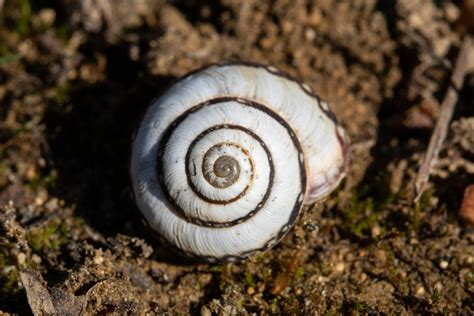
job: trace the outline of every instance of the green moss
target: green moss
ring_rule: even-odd
[[[430,208],[430,203],[435,190],[431,189],[424,192],[413,208],[411,213],[409,226],[408,229],[411,236],[418,238],[419,234],[420,226],[420,214]]]
[[[326,316],[330,316],[339,315],[340,313],[340,309],[341,311],[342,307],[337,307],[331,306],[330,308],[325,311],[324,315]]]
[[[27,234],[27,238],[28,242],[32,249],[36,252],[44,252],[52,249],[54,250],[59,249],[60,246],[66,242],[67,228],[66,224],[57,225],[56,223],[52,223],[47,226],[43,228],[32,230]]]
[[[442,292],[441,294],[438,290],[434,289],[433,293],[431,295],[431,306],[434,306],[439,303],[439,302],[442,297]]]
[[[11,54],[10,50],[9,50],[7,45],[4,42],[0,41],[0,56],[4,56],[9,55]]]
[[[465,285],[466,287],[470,287],[474,282],[474,267],[472,270],[471,268],[471,272],[470,270],[465,277]]]
[[[56,85],[55,91],[54,100],[58,105],[62,105],[69,101],[69,97],[73,89],[71,84],[70,82],[66,82],[62,84],[57,86]]]
[[[17,60],[21,58],[21,56],[17,54],[8,54],[6,55],[1,55],[0,58],[0,66],[4,65]]]
[[[366,315],[369,309],[367,304],[356,300],[357,301],[352,302],[348,307],[348,314],[353,315]]]
[[[15,264],[15,262],[11,255],[11,249],[16,246],[11,243],[7,242],[2,242],[2,239],[0,239],[0,273],[6,268]]]
[[[264,263],[265,261],[268,257],[268,253],[266,252],[260,252],[259,254],[258,252],[257,258],[257,262],[260,263]]]
[[[219,290],[223,292],[229,283],[233,280],[231,271],[230,270],[230,264],[225,264],[227,265],[217,265],[213,266],[208,270],[213,273],[213,277],[216,281],[214,282],[218,283],[219,289]]]
[[[17,22],[16,29],[18,33],[24,36],[28,36],[30,34],[31,28],[31,22],[32,14],[31,5],[29,0],[19,0],[21,15],[19,21]]]
[[[300,279],[304,276],[305,272],[303,267],[298,267],[295,272],[295,279]]]
[[[4,276],[0,277],[0,293],[9,294],[14,294],[18,292],[19,291],[18,282],[18,272],[16,268],[14,268],[4,275]]]
[[[71,36],[71,32],[72,33],[70,29],[66,24],[63,24],[56,27],[56,32],[59,38],[65,43],[67,43],[67,42]]]
[[[387,232],[386,222],[382,219],[385,215],[385,211],[388,205],[394,203],[400,195],[391,193],[389,186],[389,179],[385,176],[377,176],[373,184],[354,188],[352,192],[350,200],[347,207],[343,210],[344,224],[344,229],[350,234],[362,238],[371,237],[371,228],[378,225],[380,232],[379,236],[383,236]]]
[[[330,268],[329,263],[320,262],[316,262],[315,264],[318,268],[322,276],[327,276],[331,273],[331,269]]]
[[[301,313],[300,306],[298,300],[293,297],[285,297],[280,304],[281,309],[281,313],[284,315],[300,315]]]
[[[272,275],[272,271],[271,268],[267,267],[264,267],[262,273],[262,277],[264,282],[267,283],[271,281],[273,281]]]
[[[5,179],[5,175],[8,168],[7,168],[6,164],[5,164],[1,162],[2,160],[0,156],[0,179]],[[0,186],[1,188],[1,183]]]
[[[7,264],[7,260],[5,255],[1,253],[0,254],[0,269],[3,269]]]
[[[48,188],[54,186],[57,179],[57,174],[54,170],[45,175],[39,174],[37,174],[28,184],[31,188],[36,189],[41,187],[44,188]]]
[[[270,308],[272,312],[272,313],[276,313],[278,310],[280,300],[281,302],[281,297],[277,295],[278,296],[276,296],[270,300]]]
[[[244,275],[244,283],[249,287],[255,287],[256,285],[256,283],[252,274],[248,272],[245,272]]]
[[[210,272],[217,273],[221,273],[222,271],[222,267],[221,265],[218,265],[210,267]]]

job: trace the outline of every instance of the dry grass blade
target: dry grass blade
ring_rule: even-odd
[[[45,285],[42,277],[39,272],[31,270],[20,272],[20,279],[26,291],[27,299],[33,314],[36,315],[52,315],[57,314],[56,310],[53,304],[49,293]]]
[[[424,191],[427,182],[433,168],[437,161],[438,155],[447,134],[449,124],[451,120],[458,97],[458,92],[462,87],[466,73],[468,64],[468,57],[470,49],[472,49],[472,40],[470,36],[466,36],[462,42],[461,46],[453,73],[451,77],[451,84],[442,103],[440,115],[432,135],[430,141],[426,154],[416,177],[415,182],[414,193],[415,197],[414,202],[418,201]]]

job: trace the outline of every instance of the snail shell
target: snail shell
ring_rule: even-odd
[[[131,161],[131,175],[136,202],[150,228],[169,246],[189,256],[200,257],[210,261],[235,261],[246,257],[256,251],[274,246],[294,224],[303,205],[321,200],[334,189],[345,175],[349,154],[349,141],[344,129],[340,126],[326,103],[322,101],[306,87],[271,67],[252,64],[219,64],[197,71],[178,81],[150,106],[134,139]]]

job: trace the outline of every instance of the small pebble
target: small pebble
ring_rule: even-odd
[[[387,256],[385,251],[381,249],[379,249],[375,251],[375,255],[378,259],[383,265],[387,260]]]
[[[20,252],[19,254],[18,252],[17,259],[18,265],[22,266],[23,265],[25,264],[26,258],[26,254],[22,252]]]
[[[34,263],[39,265],[42,261],[41,257],[35,254],[32,255],[32,260]]]
[[[442,260],[441,262],[440,260],[439,267],[444,270],[449,266],[449,262],[444,260]]]
[[[52,9],[46,8],[44,9],[39,10],[38,15],[39,18],[43,24],[45,28],[50,27],[52,26],[56,18],[56,11]]]
[[[201,311],[200,315],[203,316],[211,316],[212,314],[210,310],[205,306],[204,305],[201,309]]]
[[[309,41],[311,41],[315,39],[316,37],[316,33],[315,29],[314,29],[310,27],[306,29],[304,34],[306,39]]]
[[[459,19],[460,13],[459,7],[457,6],[453,3],[447,2],[444,7],[445,15],[447,20],[452,23]]]
[[[344,262],[341,262],[337,263],[334,269],[334,271],[339,272],[340,272],[344,271],[345,267],[345,266]]]
[[[407,272],[402,270],[401,269],[398,273],[398,275],[401,276],[399,277],[403,279],[407,277]]]
[[[104,262],[104,259],[102,255],[102,251],[100,250],[96,250],[95,254],[93,258],[93,260],[94,264],[99,265]]]
[[[420,296],[424,295],[426,291],[424,287],[420,285],[420,286],[417,287],[416,290],[415,294],[418,296]]]
[[[411,245],[415,245],[419,244],[418,240],[414,238],[411,238],[409,241],[409,242]]]
[[[372,238],[375,238],[380,235],[381,231],[381,229],[379,225],[375,225],[371,227],[371,234]]]
[[[38,195],[35,199],[35,201],[34,201],[36,206],[41,206],[43,205],[45,201],[44,201],[43,197],[39,196]]]

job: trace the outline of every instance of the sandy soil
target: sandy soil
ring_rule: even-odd
[[[84,0],[30,1],[20,0],[0,4],[0,314],[54,313],[63,314],[137,314],[170,312],[174,314],[386,314],[449,313],[469,315],[474,313],[474,231],[457,218],[465,187],[474,182],[474,78],[471,64],[439,162],[420,203],[411,204],[412,181],[425,150],[452,72],[441,61],[454,63],[462,36],[473,23],[458,1],[395,0],[319,1],[256,0],[184,1],[144,0]],[[300,221],[276,248],[236,264],[207,264],[188,261],[163,248],[144,228],[130,194],[128,163],[132,133],[151,100],[182,75],[204,65],[224,60],[242,60],[271,64],[309,84],[322,98],[326,99],[349,132],[353,143],[351,169],[344,183],[325,203],[307,208]]]

